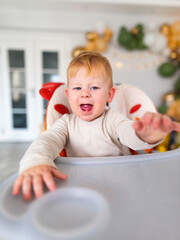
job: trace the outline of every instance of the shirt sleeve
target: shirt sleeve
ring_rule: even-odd
[[[19,173],[21,173],[26,170],[32,167],[34,167],[40,165],[47,165],[51,166],[56,167],[54,161],[58,155],[62,150],[66,144],[68,135],[68,130],[67,123],[64,119],[63,117],[59,119],[58,119],[50,129],[40,135],[30,146],[24,155],[20,163],[20,166]]]
[[[124,115],[117,111],[113,113],[113,117],[111,118],[113,122],[113,126],[116,137],[120,139],[118,140],[124,145],[134,150],[139,150],[148,149],[152,148],[158,144],[159,144],[159,142],[155,144],[149,144],[143,141],[136,135],[135,131],[132,126],[132,123],[133,125],[134,121],[130,120],[124,116]]]

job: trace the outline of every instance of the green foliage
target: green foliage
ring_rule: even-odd
[[[175,74],[173,73],[175,73],[177,69],[176,65],[171,62],[166,62],[162,64],[161,64],[158,69],[159,74],[163,77],[169,77],[173,75]]]
[[[180,75],[175,83],[174,87],[176,92],[179,94],[180,94]]]
[[[134,34],[125,27],[121,27],[118,37],[118,41],[119,45],[123,46],[124,47],[128,50],[136,50],[134,49],[142,50],[147,49],[147,47],[144,43],[143,41],[144,35],[144,28],[142,24],[138,24],[134,27],[137,29],[137,34]]]
[[[159,113],[164,114],[165,114],[167,110],[167,106],[166,105],[162,105],[157,108],[159,109],[157,109]]]

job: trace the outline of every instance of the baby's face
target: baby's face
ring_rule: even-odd
[[[91,121],[99,117],[103,112],[105,108],[107,102],[111,102],[115,93],[115,89],[113,88],[109,88],[107,81],[101,77],[96,77],[92,78],[92,76],[86,74],[86,68],[82,68],[77,72],[76,76],[70,79],[69,82],[68,88],[66,89],[66,93],[72,110],[77,116],[86,121]]]

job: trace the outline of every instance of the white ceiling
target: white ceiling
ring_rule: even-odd
[[[167,9],[167,7],[169,8],[175,9],[176,7],[180,7],[180,0],[0,0],[0,7],[3,8],[9,8],[28,9],[45,10],[72,11],[72,10],[77,11],[87,10],[92,11],[96,11],[115,12],[128,9],[132,8],[132,10],[136,9],[140,9],[142,12],[142,8],[143,8],[147,9],[147,5],[150,11],[151,10],[158,7],[162,9],[163,8]]]

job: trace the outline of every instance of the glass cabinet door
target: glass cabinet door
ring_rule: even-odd
[[[60,71],[59,67],[60,65],[59,63],[60,53],[56,51],[42,51],[42,83],[44,84],[50,82],[59,82],[60,76]],[[44,99],[43,100],[43,117],[44,117],[46,110],[48,101]]]
[[[38,62],[38,70],[37,68],[38,75],[39,89],[41,88],[43,84],[50,82],[66,82],[66,68],[67,70],[66,61],[67,57],[64,56],[64,52],[63,45],[59,44],[40,44],[42,45],[37,45],[37,49],[38,57],[37,56]],[[49,101],[47,101],[41,97],[40,96],[39,107],[39,123],[40,123],[43,130],[44,126],[44,122],[46,110],[48,102]]]
[[[10,90],[11,96],[10,94],[11,102],[12,122],[12,127],[18,129],[27,129],[27,109],[26,88],[26,78],[25,67],[26,69],[25,62],[25,57],[24,59],[25,52],[22,50],[8,50],[8,62],[9,72],[10,86]]]
[[[67,61],[69,64],[69,59],[64,49],[66,49],[64,42],[55,44],[53,42],[47,43],[27,41],[21,42],[20,41],[12,42],[10,40],[5,42],[0,42],[0,80],[1,84],[0,93],[0,100],[2,99],[0,107],[0,141],[33,141],[43,130],[45,113],[47,105],[47,102],[40,96],[39,91],[43,84],[49,82],[66,82],[66,77]]]
[[[17,44],[5,43],[2,48],[2,62],[1,66],[4,100],[4,106],[3,123],[0,127],[0,139],[16,141],[30,141],[34,139],[38,134],[38,128],[35,120],[36,112],[35,96],[34,85],[32,53],[32,49],[31,45],[27,44]],[[1,137],[1,132],[3,134]]]

